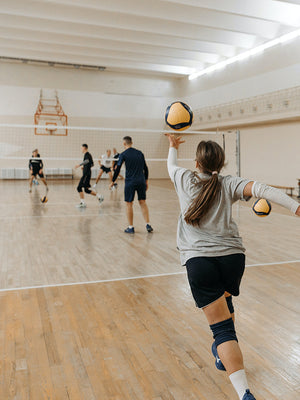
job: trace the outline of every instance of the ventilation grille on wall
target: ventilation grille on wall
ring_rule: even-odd
[[[300,117],[300,86],[292,88],[286,89],[274,92],[237,101],[199,109],[194,111],[194,125],[205,128],[205,125],[214,126],[226,126],[231,123],[242,122],[245,120],[250,123],[258,121],[271,121],[280,118]]]

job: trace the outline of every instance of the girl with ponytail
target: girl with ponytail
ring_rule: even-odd
[[[232,217],[232,204],[239,200],[249,200],[251,196],[262,197],[285,207],[300,217],[300,204],[279,190],[258,182],[254,182],[240,177],[224,176],[220,174],[225,162],[225,155],[223,149],[214,141],[202,141],[198,144],[196,152],[196,173],[177,166],[177,150],[184,141],[173,135],[167,134],[170,145],[168,160],[168,171],[178,196],[181,210],[178,223],[177,236],[177,245],[180,252],[181,264],[186,267],[188,279],[196,305],[203,310],[210,326],[213,336],[212,352],[215,359],[215,365],[220,370],[226,371],[238,395],[240,400],[255,400],[249,389],[241,351],[239,347],[234,324],[234,310],[231,296],[238,296],[241,281],[245,267],[245,251],[237,226]]]

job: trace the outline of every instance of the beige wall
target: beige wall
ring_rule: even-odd
[[[288,123],[266,126],[246,128],[241,128],[241,174],[246,177],[267,183],[277,185],[297,187],[297,179],[300,178],[300,121],[293,123]]]
[[[101,156],[107,148],[117,147],[120,152],[122,148],[123,128],[134,129],[164,129],[164,112],[169,103],[176,98],[176,79],[134,74],[80,70],[9,63],[0,63],[0,122],[9,123],[32,124],[34,114],[38,103],[40,88],[57,89],[62,106],[69,119],[69,126],[92,126],[116,128],[121,128],[117,133],[95,131],[91,132],[83,129],[76,131],[70,130],[67,137],[48,137],[35,136],[32,129],[18,128],[0,128],[0,156],[23,157],[29,157],[33,148],[37,147],[44,158],[50,157],[63,158],[82,158],[80,147],[81,143],[88,143],[94,158]],[[132,134],[135,146],[143,151],[147,158],[166,158],[168,149],[167,141],[162,134],[150,134],[137,131]],[[157,178],[167,178],[166,163],[149,161],[150,177]],[[50,168],[65,167],[72,167],[76,161],[67,161],[63,160],[55,161],[45,160],[45,166]],[[27,160],[0,160],[0,168],[7,167],[22,167],[27,166]]]

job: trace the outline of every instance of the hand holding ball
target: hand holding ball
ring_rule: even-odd
[[[258,199],[254,204],[252,208],[255,214],[260,217],[264,217],[269,215],[271,211],[272,208],[270,203],[268,200],[264,199]]]
[[[165,121],[168,126],[175,130],[180,131],[184,130],[188,128],[192,125],[193,119],[193,112],[190,107],[186,104],[178,101],[171,104],[166,110],[165,117]]]

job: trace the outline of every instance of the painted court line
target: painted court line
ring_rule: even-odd
[[[119,282],[122,281],[142,279],[178,275],[186,274],[186,270],[182,271],[168,273],[156,274],[136,276],[133,277],[117,278],[103,280],[87,281],[68,283],[55,284],[43,285],[31,286],[12,288],[0,289],[0,292],[5,292],[22,290],[37,289],[46,288],[59,287],[70,286],[85,285],[101,283]],[[294,260],[278,262],[265,263],[245,265],[247,267],[263,266],[272,265],[278,265],[294,263],[300,263],[300,259],[298,260]]]

